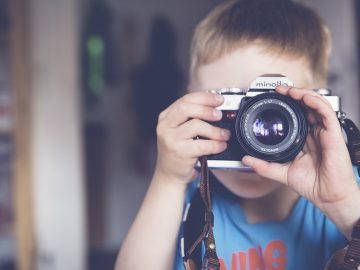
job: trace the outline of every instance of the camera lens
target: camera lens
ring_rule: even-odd
[[[254,135],[258,141],[266,145],[274,145],[278,144],[283,141],[288,134],[289,125],[287,120],[285,116],[280,112],[273,109],[263,110],[256,116],[254,121],[252,125],[252,130]]]
[[[235,127],[236,137],[239,144],[246,154],[265,160],[283,163],[290,161],[301,151],[305,143],[307,134],[307,123],[304,111],[297,101],[285,96],[275,93],[263,93],[255,96],[243,101],[238,112]]]

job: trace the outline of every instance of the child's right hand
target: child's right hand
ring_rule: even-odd
[[[199,157],[210,154],[216,154],[225,150],[227,146],[226,142],[230,137],[230,131],[214,126],[204,121],[219,121],[222,116],[221,111],[215,108],[224,102],[222,95],[204,92],[192,92],[179,99],[171,105],[159,115],[157,130],[157,142],[158,154],[155,172],[156,175],[167,181],[178,182],[186,184],[195,178],[196,174],[194,167]],[[197,135],[208,139],[193,140]]]

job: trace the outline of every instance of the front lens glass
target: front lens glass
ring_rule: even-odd
[[[289,124],[287,118],[280,112],[276,110],[272,109],[262,111],[256,116],[252,125],[252,130],[255,137],[258,141],[266,145],[275,145],[281,143],[287,135],[289,130]]]

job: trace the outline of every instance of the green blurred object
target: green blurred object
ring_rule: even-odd
[[[104,54],[105,48],[103,39],[98,35],[93,35],[88,38],[87,43],[88,68],[87,86],[92,95],[99,97],[103,93],[105,85],[105,80],[104,76],[105,76],[104,68],[105,56]]]
[[[109,8],[107,4],[100,0],[91,0],[89,3],[82,30],[81,53],[81,80],[83,91],[83,98],[86,109],[93,109],[102,102],[103,97],[106,95],[106,91],[110,89],[118,89],[120,81],[120,70],[119,57],[120,47],[115,40],[114,34],[112,30],[113,20],[113,11]]]

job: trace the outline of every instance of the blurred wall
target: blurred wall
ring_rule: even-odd
[[[30,0],[29,5],[30,71],[31,81],[32,135],[31,133],[33,194],[34,231],[37,253],[35,258],[36,264],[36,269],[76,269],[80,270],[85,269],[85,260],[86,236],[85,217],[81,132],[81,108],[80,104],[78,50],[79,36],[79,12],[77,1],[67,0],[56,1],[38,0]]]

